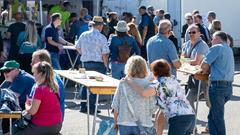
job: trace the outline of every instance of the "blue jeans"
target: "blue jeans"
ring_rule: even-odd
[[[183,115],[181,116],[176,116],[169,119],[169,126],[168,135],[191,135],[193,131],[195,123],[195,115]]]
[[[139,130],[138,126],[129,126],[119,125],[119,129],[120,135],[139,135],[140,134],[140,130]]]
[[[59,62],[59,57],[60,59],[59,54],[60,53],[50,52],[51,59],[52,63],[53,69],[58,70],[62,69],[61,68]]]
[[[106,68],[103,63],[99,62],[85,62],[84,61],[83,66],[86,70],[95,71],[100,72],[98,73],[106,74]],[[93,110],[91,111],[95,110],[96,96],[96,94],[94,94],[90,93],[89,100],[90,110]],[[85,87],[83,87],[81,95],[81,99],[86,100],[87,98],[87,88]],[[86,102],[81,102],[80,107],[81,105],[81,110],[87,110]]]
[[[211,135],[226,135],[225,125],[224,114],[224,107],[225,103],[229,100],[232,95],[232,82],[214,81],[212,81],[210,85],[209,92],[209,97],[211,105],[211,107],[209,111],[208,120],[209,131]]]
[[[111,63],[112,67],[111,66],[112,72],[112,77],[119,80],[125,76],[124,72],[125,64],[119,64]]]

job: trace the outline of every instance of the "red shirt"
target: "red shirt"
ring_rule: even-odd
[[[36,114],[32,116],[32,123],[39,126],[50,126],[58,124],[62,122],[62,118],[60,108],[60,103],[58,98],[54,91],[51,91],[49,87],[47,86],[37,86],[35,91],[34,98],[32,99],[36,99],[41,101],[41,103],[38,110]]]

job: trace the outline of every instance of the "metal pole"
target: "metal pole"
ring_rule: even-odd
[[[10,130],[10,135],[13,135],[12,130],[12,118],[8,119],[10,120],[10,124],[9,129],[10,127],[9,132]]]
[[[93,121],[92,134],[93,135],[95,135],[95,131],[96,121],[97,114],[98,106],[99,94],[97,94],[96,97],[96,102],[95,107],[96,105],[95,109]]]
[[[40,22],[42,26],[43,24],[43,15],[42,4],[42,0],[39,1],[40,11]]]
[[[89,88],[87,88],[87,119],[88,131],[88,135],[90,135],[90,125],[89,121],[90,121],[89,117],[90,111],[90,106],[88,105],[90,105],[89,101],[90,103],[89,99],[90,93]]]
[[[196,110],[195,114],[196,112],[195,120],[195,124],[193,132],[193,135],[197,134],[195,133],[197,121],[198,109],[199,101],[199,97],[201,89],[201,80],[199,80],[198,90],[197,97],[196,109],[194,110]]]

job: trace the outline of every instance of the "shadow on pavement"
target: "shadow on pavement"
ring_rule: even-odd
[[[233,95],[230,100],[233,101],[240,101],[240,97],[239,96],[235,96]]]

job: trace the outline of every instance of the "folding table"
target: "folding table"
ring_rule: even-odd
[[[79,71],[67,70],[55,70],[55,72],[65,79],[68,79],[73,81],[79,84],[83,85],[87,87],[87,118],[88,124],[87,122],[88,128],[88,135],[90,135],[89,113],[89,98],[90,92],[94,94],[97,94],[96,101],[95,113],[94,114],[92,131],[92,135],[95,135],[96,118],[97,114],[98,104],[99,95],[112,95],[114,94],[119,83],[119,80],[113,78],[95,71],[86,71],[84,75],[84,73],[79,73]],[[97,81],[96,78],[100,76],[104,79],[101,81]],[[93,79],[90,79],[91,78]]]

